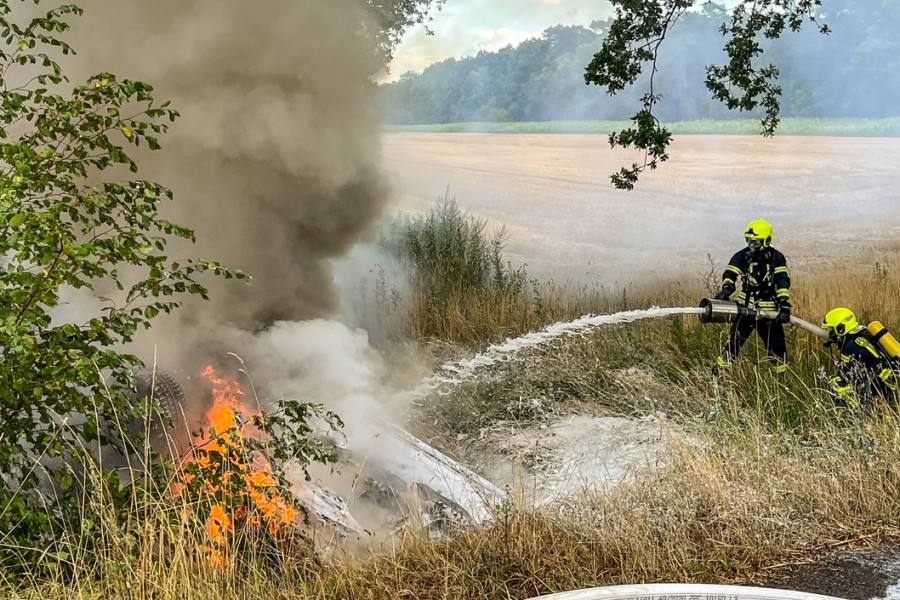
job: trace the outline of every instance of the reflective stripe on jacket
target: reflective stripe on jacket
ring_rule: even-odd
[[[735,285],[738,278],[741,277],[741,291],[737,297],[737,302],[743,305],[763,309],[774,310],[779,302],[790,302],[790,278],[784,255],[775,249],[770,247],[758,252],[745,248],[735,254],[729,263],[723,275],[723,284]]]

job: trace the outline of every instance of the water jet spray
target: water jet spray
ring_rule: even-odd
[[[704,307],[687,307],[667,308],[654,307],[647,309],[624,311],[606,315],[587,314],[572,321],[554,323],[540,331],[528,333],[515,338],[508,338],[504,342],[491,345],[485,351],[470,358],[447,362],[440,367],[440,372],[424,380],[408,394],[412,400],[423,397],[442,388],[446,394],[448,388],[465,382],[486,368],[496,364],[516,360],[518,352],[527,349],[541,346],[559,337],[581,335],[589,333],[600,326],[620,324],[645,319],[688,314],[697,314],[702,316],[705,311]]]

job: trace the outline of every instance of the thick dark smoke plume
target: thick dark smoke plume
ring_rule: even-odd
[[[195,2],[180,0],[100,0],[87,5],[85,17],[77,21],[74,42],[81,74],[103,70],[153,83],[159,99],[170,99],[183,116],[162,141],[163,151],[138,155],[141,177],[154,179],[172,188],[177,200],[164,216],[196,230],[198,244],[177,251],[218,261],[253,275],[252,287],[229,281],[213,282],[211,303],[190,302],[179,314],[177,325],[180,343],[189,332],[207,333],[226,324],[250,332],[279,320],[298,320],[331,315],[338,305],[329,264],[367,234],[384,209],[388,192],[379,172],[380,151],[379,124],[370,77],[383,66],[376,31],[363,0],[223,0]],[[173,335],[172,327],[162,327],[165,336]]]

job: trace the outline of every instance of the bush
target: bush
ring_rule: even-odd
[[[461,210],[448,191],[427,214],[417,218],[400,218],[391,225],[388,236],[381,243],[410,268],[411,294],[407,306],[414,335],[421,338],[435,337],[460,341],[481,340],[493,333],[490,327],[471,327],[478,322],[474,312],[498,310],[501,306],[521,306],[527,304],[528,279],[524,267],[514,268],[504,260],[502,253],[506,239],[505,227],[487,234],[487,222]]]
[[[47,52],[71,53],[71,47],[55,35],[68,29],[67,17],[81,14],[81,8],[67,3],[21,25],[14,20],[9,0],[0,0],[0,102],[0,287],[4,295],[0,307],[0,467],[0,568],[26,568],[32,562],[46,563],[47,546],[69,527],[80,531],[80,495],[92,476],[107,483],[118,509],[129,503],[109,465],[98,463],[98,452],[108,452],[124,461],[135,448],[142,448],[142,431],[129,431],[118,424],[159,409],[155,402],[146,411],[130,402],[129,390],[135,386],[131,370],[141,360],[118,350],[159,314],[176,308],[182,295],[207,295],[197,276],[207,271],[227,277],[244,277],[208,260],[172,261],[165,253],[170,239],[193,240],[193,232],[159,217],[160,203],[173,194],[159,183],[137,179],[118,180],[112,173],[137,173],[138,166],[128,153],[142,144],[152,150],[160,148],[158,138],[179,115],[166,103],[156,103],[151,85],[102,72],[68,91],[61,90],[67,80]],[[74,289],[91,293],[95,309],[78,324],[63,321],[54,311]],[[102,296],[98,289],[119,290]]]

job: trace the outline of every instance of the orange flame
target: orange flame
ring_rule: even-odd
[[[211,365],[201,372],[213,385],[213,403],[207,414],[205,430],[195,435],[193,453],[183,464],[195,463],[201,467],[200,473],[219,474],[220,486],[209,477],[202,482],[201,493],[213,502],[206,520],[206,529],[212,546],[201,548],[207,553],[210,563],[215,566],[224,566],[227,562],[227,549],[236,525],[266,526],[271,534],[279,536],[296,523],[299,512],[290,502],[277,492],[278,480],[272,473],[270,464],[263,456],[256,456],[247,463],[235,460],[234,456],[246,456],[243,440],[250,438],[259,439],[260,433],[243,421],[260,413],[246,401],[245,394],[236,380],[218,375]],[[242,485],[234,486],[229,485],[234,477],[242,477]],[[184,484],[172,491],[177,496],[184,492]],[[193,480],[191,474],[185,474],[185,481],[189,483]]]

